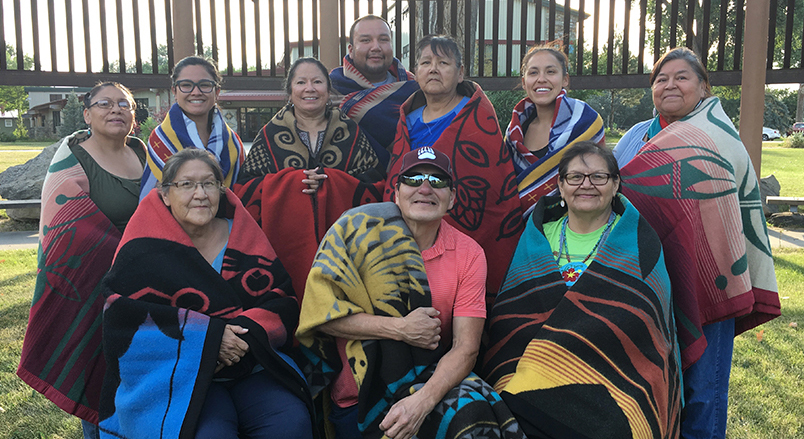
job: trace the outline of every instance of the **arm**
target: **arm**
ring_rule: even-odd
[[[453,322],[453,346],[439,361],[433,374],[420,390],[394,404],[379,426],[388,437],[395,439],[406,439],[412,437],[418,430],[426,417],[448,392],[457,385],[468,375],[475,363],[479,349],[481,335],[485,319],[476,317],[454,317]]]
[[[416,309],[404,317],[392,317],[371,315],[363,313],[354,314],[327,322],[319,326],[319,330],[332,336],[351,340],[367,340],[386,339],[402,341],[412,346],[433,350],[437,347],[440,340],[440,321],[437,316],[439,312],[431,307]]]

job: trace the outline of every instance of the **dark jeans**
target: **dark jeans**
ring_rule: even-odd
[[[100,439],[99,430],[98,426],[82,419],[81,422],[82,426],[83,438],[86,439]]]
[[[701,358],[684,372],[685,417],[682,423],[682,439],[725,439],[728,399],[728,391],[734,340],[734,319],[724,321],[703,326],[703,332],[707,340],[707,346]]]
[[[333,402],[332,405],[332,409],[328,419],[332,423],[335,430],[335,435],[336,439],[363,439],[358,427],[358,405],[354,405],[343,409]]]
[[[265,370],[231,382],[213,382],[207,394],[200,417],[195,438],[200,439],[237,439],[238,437],[255,439],[266,438],[311,439],[313,435],[311,421],[308,409],[304,402],[289,391]]]

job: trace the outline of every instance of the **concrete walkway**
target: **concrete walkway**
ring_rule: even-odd
[[[12,250],[30,248],[37,248],[38,242],[38,231],[31,231],[29,232],[6,232],[0,233],[0,250]],[[804,248],[804,230],[769,229],[770,242],[772,249],[783,248]]]

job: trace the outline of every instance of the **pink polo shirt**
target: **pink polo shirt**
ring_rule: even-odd
[[[486,317],[485,296],[485,288],[487,269],[486,259],[482,248],[473,239],[459,231],[442,219],[437,238],[433,246],[422,252],[426,272],[431,292],[432,304],[440,313],[442,340],[452,340],[452,317]],[[345,347],[347,340],[338,338],[336,340],[343,367],[341,372],[333,383],[331,390],[333,400],[339,407],[349,407],[358,403],[358,390],[345,355]]]

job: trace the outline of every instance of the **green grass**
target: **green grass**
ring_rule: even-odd
[[[0,172],[4,172],[7,168],[24,163],[38,155],[42,151],[0,151]]]
[[[15,373],[20,356],[35,279],[36,250],[17,250],[13,251],[0,251],[0,406],[4,411],[0,413],[0,438],[30,439],[53,438],[63,438],[78,439],[82,437],[80,423],[77,418],[66,414],[49,401],[22,382]]]
[[[760,177],[766,177],[773,174],[779,182],[781,186],[780,196],[800,197],[804,197],[804,179],[801,178],[801,173],[804,168],[804,149],[776,148],[763,148],[762,152],[761,173]]]
[[[49,141],[28,141],[6,142],[0,142],[0,151],[5,150],[34,149],[42,149],[52,144],[58,140],[51,140]]]
[[[794,322],[804,325],[804,250],[778,249],[774,258],[782,305],[783,316],[736,337],[731,381],[727,437],[732,439],[804,438],[804,346],[803,328],[792,328],[789,323]],[[13,251],[0,251],[0,406],[5,411],[0,413],[0,438],[63,438],[78,439],[82,436],[78,419],[64,413],[16,377],[15,372],[19,359],[31,296],[34,287],[36,250],[17,250]],[[761,340],[756,336],[761,330],[763,335]]]
[[[770,322],[736,337],[729,398],[729,414],[727,436],[731,439],[804,438],[804,354],[804,338],[800,331],[804,330],[804,250],[780,250],[775,250],[775,265],[782,306],[782,316]],[[799,324],[801,328],[790,327],[791,322]],[[762,337],[757,337],[761,330]]]

